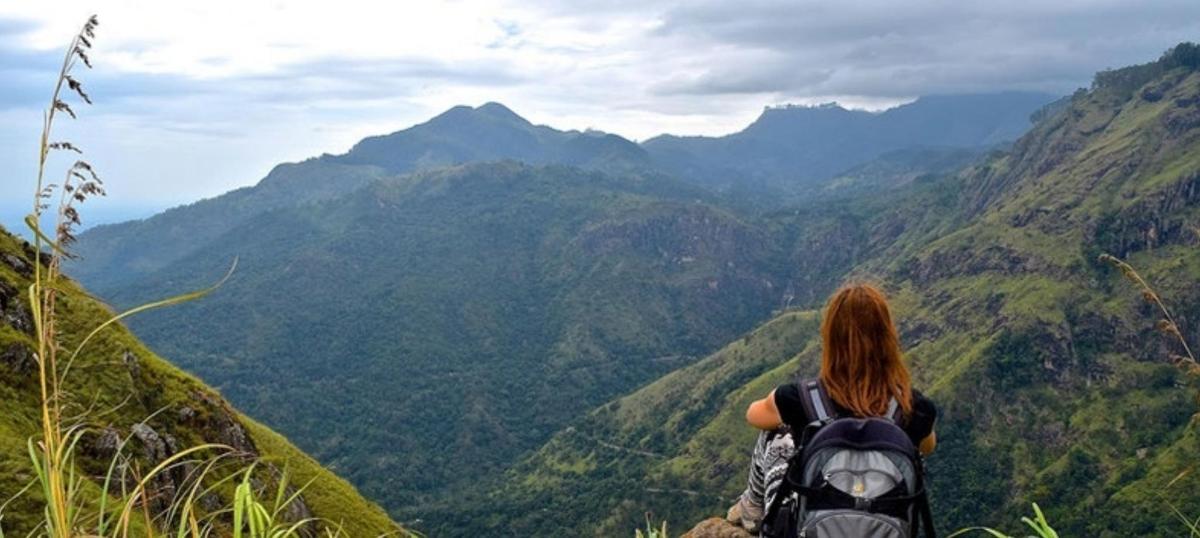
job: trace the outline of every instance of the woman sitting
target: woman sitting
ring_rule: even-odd
[[[895,401],[902,410],[899,425],[923,454],[931,454],[937,442],[933,427],[938,412],[933,402],[911,387],[909,371],[903,361],[898,338],[884,294],[872,285],[858,284],[844,287],[832,296],[826,308],[821,329],[823,349],[819,381],[832,401],[836,416],[879,417],[886,415],[890,404]],[[769,506],[786,472],[788,461],[797,450],[792,432],[798,436],[816,418],[807,416],[802,400],[803,394],[798,384],[790,383],[778,387],[765,397],[752,403],[747,410],[746,418],[750,425],[762,430],[755,445],[747,488],[729,512],[728,520],[756,533],[763,517],[764,507]]]

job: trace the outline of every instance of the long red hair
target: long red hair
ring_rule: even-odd
[[[838,404],[859,416],[881,416],[885,414],[891,399],[896,398],[906,417],[912,413],[912,398],[910,374],[903,360],[897,331],[892,321],[886,297],[878,288],[867,284],[851,284],[840,289],[829,300],[822,323],[823,357],[820,378],[831,398]]]

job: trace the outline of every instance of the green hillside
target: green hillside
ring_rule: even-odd
[[[239,407],[277,428],[391,510],[412,509],[500,470],[585,411],[691,361],[757,323],[776,301],[775,253],[763,230],[708,202],[712,196],[659,175],[616,177],[564,167],[535,167],[512,162],[466,166],[378,182],[345,197],[311,206],[263,213],[213,243],[111,299],[120,304],[137,304],[159,289],[195,286],[234,256],[240,256],[239,270],[218,295],[132,322],[138,334],[186,368],[216,386]],[[470,461],[472,472],[462,473],[461,463]]]
[[[277,471],[286,471],[294,484],[312,483],[290,510],[296,514],[310,514],[334,525],[340,523],[351,536],[375,536],[399,529],[379,507],[360,496],[353,486],[320,466],[280,435],[238,413],[212,389],[158,357],[121,326],[102,331],[74,365],[65,388],[70,397],[65,407],[71,415],[80,415],[91,432],[82,439],[80,466],[89,477],[100,476],[114,453],[107,439],[131,437],[129,449],[140,456],[138,461],[150,466],[178,451],[204,443],[223,443],[250,457],[257,457]],[[36,361],[33,357],[33,327],[26,304],[32,266],[32,249],[0,228],[0,402],[0,505],[25,487],[34,477],[26,446],[27,439],[41,435]],[[76,342],[87,331],[112,315],[110,310],[68,281],[59,300],[60,322],[67,343]],[[8,536],[24,536],[43,520],[39,493],[31,490],[5,507],[0,525]],[[158,488],[173,488],[184,476],[169,472]],[[88,478],[84,487],[99,496],[99,479]]]
[[[1119,273],[1096,260],[1101,251],[1128,258],[1171,304],[1185,335],[1200,333],[1200,91],[1200,59],[1194,46],[1180,46],[1155,63],[1098,74],[1096,84],[1044,119],[1009,151],[995,154],[953,178],[934,180],[925,196],[897,193],[875,203],[891,209],[863,214],[846,209],[851,232],[828,239],[829,251],[850,251],[851,274],[878,280],[890,291],[916,383],[941,404],[940,447],[930,461],[935,507],[943,531],[977,523],[1008,527],[1031,501],[1040,503],[1063,536],[1175,536],[1185,531],[1163,500],[1170,499],[1185,514],[1200,514],[1195,473],[1165,487],[1200,456],[1193,398],[1182,375],[1166,359],[1179,350],[1154,330],[1154,311]],[[488,497],[510,501],[490,518],[463,516],[478,528],[608,535],[639,526],[647,509],[681,527],[722,511],[742,487],[753,433],[742,421],[745,405],[777,384],[816,370],[818,358],[814,313],[787,313],[714,355],[598,409],[560,433],[506,476]]]

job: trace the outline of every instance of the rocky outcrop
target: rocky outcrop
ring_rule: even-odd
[[[1152,249],[1171,244],[1195,244],[1200,238],[1200,232],[1195,227],[1195,223],[1188,221],[1186,210],[1200,205],[1200,171],[1183,178],[1154,194],[1144,196],[1136,203],[1115,213],[1102,218],[1087,230],[1090,241],[1105,251],[1124,259],[1134,252]]]
[[[1003,245],[995,244],[982,247],[966,244],[957,246],[942,247],[915,261],[913,265],[903,268],[900,273],[920,285],[925,285],[931,282],[950,278],[994,272],[1006,275],[1028,274],[1046,271],[1051,268],[1050,264],[1028,253]]]
[[[145,423],[139,423],[131,426],[131,434],[140,444],[142,454],[152,470],[174,454],[173,442],[168,443],[167,439]],[[162,512],[168,509],[177,492],[184,484],[176,481],[172,472],[161,472],[150,479],[147,496],[151,501],[152,509],[157,513]]]
[[[14,286],[0,279],[0,323],[4,323],[21,332],[32,334],[34,327],[28,309],[23,302],[18,289]]]
[[[752,538],[754,536],[739,526],[735,526],[723,518],[714,517],[703,521],[679,538]]]
[[[0,350],[0,365],[4,365],[14,374],[16,378],[24,378],[31,375],[37,368],[37,363],[31,351],[25,345],[18,343],[11,343]]]
[[[10,253],[0,253],[0,263],[4,264],[11,268],[21,276],[26,278],[32,276],[32,269],[31,265],[21,258]]]
[[[235,418],[233,412],[224,401],[212,395],[201,392],[194,392],[192,397],[209,411],[203,414],[203,431],[209,432],[209,441],[229,446],[242,455],[251,458],[258,456],[258,451],[242,424]],[[181,417],[186,415],[191,420],[197,418],[197,413],[189,408],[185,407],[180,409]]]

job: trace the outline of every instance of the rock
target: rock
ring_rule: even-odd
[[[23,259],[10,253],[0,254],[0,262],[2,262],[10,267],[20,275],[24,277],[29,277],[32,273],[32,267]]]
[[[198,401],[211,410],[207,414],[207,422],[205,430],[216,433],[210,436],[211,441],[229,446],[242,455],[248,458],[254,458],[258,456],[257,449],[245,429],[235,417],[231,408],[223,401],[213,396],[197,391],[192,394],[194,400]]]
[[[100,431],[94,440],[87,447],[87,453],[97,459],[106,462],[110,461],[117,454],[122,442],[119,432],[114,428],[109,426]]]
[[[297,496],[298,491],[294,486],[288,485],[285,489],[285,497],[295,497],[292,501],[284,507],[280,515],[283,521],[294,523],[306,522],[297,529],[300,536],[304,538],[311,538],[317,536],[317,526],[313,520],[315,516],[301,494]],[[283,473],[275,466],[271,464],[266,464],[266,468],[272,473],[275,480],[283,479]]]
[[[166,440],[152,428],[143,423],[137,423],[131,429],[132,434],[142,445],[144,455],[149,463],[149,467],[152,469],[172,455]],[[150,480],[150,484],[148,488],[148,496],[151,500],[153,512],[158,513],[167,510],[175,497],[177,486],[174,479],[170,472],[161,472]]]
[[[188,406],[183,406],[178,412],[178,418],[180,423],[187,423],[196,417],[196,413],[194,409]]]
[[[722,518],[713,517],[703,521],[679,538],[752,538],[754,536],[739,526],[735,526]]]
[[[0,280],[0,322],[6,323],[19,331],[32,334],[33,330],[33,324],[32,319],[16,287]]]
[[[4,364],[14,373],[19,377],[27,376],[33,373],[37,368],[37,363],[32,352],[24,345],[17,343],[10,344],[0,352],[0,364]]]
[[[122,361],[128,369],[132,379],[136,382],[141,376],[141,372],[140,361],[138,357],[127,349],[122,356]]]

